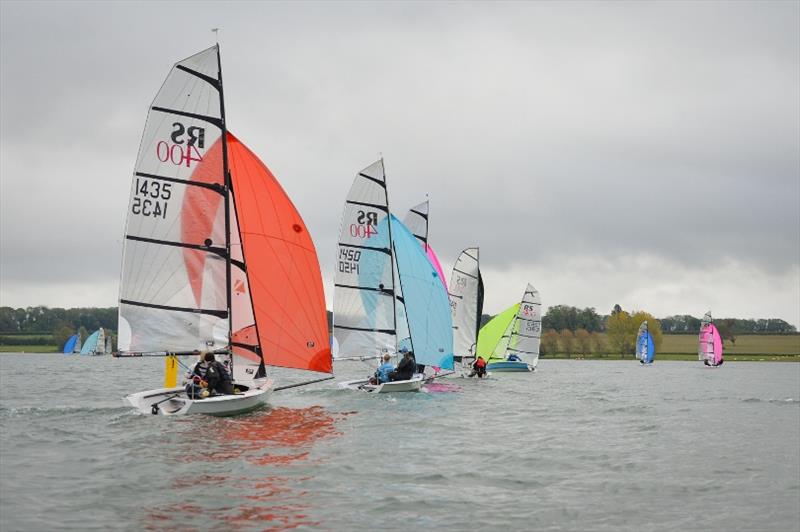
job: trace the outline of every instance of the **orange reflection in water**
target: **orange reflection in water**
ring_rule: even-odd
[[[305,470],[302,476],[292,476],[292,466],[300,463],[318,465],[308,461],[313,446],[321,440],[338,436],[336,422],[347,414],[332,415],[320,406],[298,409],[281,407],[245,416],[228,418],[196,418],[187,421],[174,457],[177,462],[192,465],[192,473],[176,477],[169,486],[173,495],[177,494],[181,501],[152,509],[145,518],[144,528],[148,530],[200,530],[215,527],[231,530],[285,530],[303,526],[320,526],[307,516],[312,500],[297,485],[314,478]],[[219,473],[220,465],[231,463],[230,471],[248,471],[249,475]]]

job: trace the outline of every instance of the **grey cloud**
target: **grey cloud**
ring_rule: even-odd
[[[800,263],[800,6],[796,3],[360,3],[197,3],[193,4],[69,3],[2,3],[0,130],[2,284],[115,279],[132,167],[148,105],[172,63],[212,43],[210,27],[220,27],[229,125],[273,170],[306,219],[327,273],[335,245],[342,202],[355,172],[384,153],[394,209],[400,213],[430,193],[433,242],[445,261],[452,261],[463,246],[480,244],[486,267],[500,272],[526,263],[546,277],[549,265],[570,254],[608,260],[645,253],[706,273],[728,258],[749,265],[767,279],[782,279]],[[56,255],[67,258],[59,268],[41,266]],[[34,216],[38,225],[18,223]]]

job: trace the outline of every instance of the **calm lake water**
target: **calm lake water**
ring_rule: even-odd
[[[163,359],[0,354],[0,529],[4,532],[27,530],[264,530],[271,529],[372,530],[376,529],[658,531],[800,530],[800,363],[728,363],[714,371],[695,363],[662,361],[645,368],[632,361],[542,361],[536,374],[508,374],[482,382],[452,380],[419,394],[373,395],[336,389],[333,382],[274,393],[269,408],[243,416],[223,419],[197,416],[178,418],[141,415],[121,403],[124,394],[160,386]],[[369,365],[347,361],[336,365],[337,379],[365,375]],[[278,384],[303,377],[276,369]]]

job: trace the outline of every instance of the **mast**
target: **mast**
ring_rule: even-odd
[[[230,200],[232,184],[229,168],[227,137],[227,130],[224,103],[223,80],[219,44],[217,43],[218,76],[221,120],[223,164],[224,184],[225,233],[226,287],[226,301],[228,325],[228,347],[231,363],[231,372],[233,368],[232,345],[232,315],[231,263],[230,220]]]
[[[384,188],[387,210],[387,218],[389,234],[389,248],[391,264],[392,286],[392,292],[393,302],[392,306],[393,316],[393,326],[395,333],[395,350],[397,353],[397,329],[396,306],[397,301],[395,273],[395,258],[394,260],[395,253],[392,235],[391,211],[389,206],[388,195],[388,181],[386,177],[385,165],[382,156],[381,159],[381,164],[384,174]],[[410,336],[410,328],[409,330],[409,338]]]

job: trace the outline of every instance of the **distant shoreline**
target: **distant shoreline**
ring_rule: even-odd
[[[725,357],[725,362],[800,362],[800,354],[732,354]],[[540,356],[540,362],[551,360],[567,360],[582,361],[586,360],[615,361],[626,361],[635,362],[635,358],[631,355],[621,355],[615,354],[603,355],[597,354],[568,356],[563,354]],[[57,351],[35,351],[19,349],[19,347],[33,347],[31,346],[0,346],[0,355],[7,354],[44,355],[63,354]],[[698,362],[697,354],[691,353],[665,353],[656,355],[656,361],[675,361]]]

